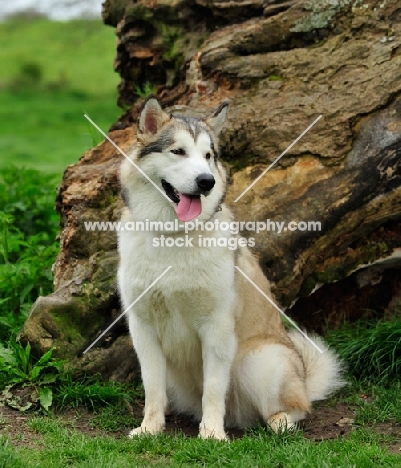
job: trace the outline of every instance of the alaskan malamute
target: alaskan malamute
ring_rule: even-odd
[[[144,104],[138,120],[136,145],[130,154],[132,161],[124,161],[121,170],[122,192],[127,205],[122,218],[123,226],[137,226],[139,221],[156,225],[156,230],[128,229],[119,232],[119,247],[120,261],[118,279],[123,307],[128,308],[167,268],[172,267],[128,312],[129,330],[140,362],[146,400],[142,425],[130,432],[131,437],[143,433],[156,434],[164,430],[167,404],[172,411],[194,415],[200,422],[200,437],[226,439],[225,426],[245,427],[260,422],[267,424],[277,431],[280,426],[290,428],[310,411],[312,401],[322,399],[341,386],[341,363],[318,337],[313,339],[324,352],[320,354],[300,333],[286,330],[277,311],[235,267],[239,269],[267,295],[271,295],[269,283],[248,248],[238,243],[238,249],[229,248],[228,240],[234,236],[220,225],[233,219],[231,212],[223,203],[226,189],[226,174],[219,159],[218,137],[225,122],[228,104],[224,102],[208,117],[199,119],[170,115],[163,111],[158,100],[152,96]],[[214,223],[215,229],[198,229],[185,234],[185,226],[196,221]]]

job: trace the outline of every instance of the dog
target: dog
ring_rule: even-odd
[[[125,229],[119,232],[118,245],[120,260],[118,272],[118,284],[123,307],[131,309],[127,312],[130,335],[139,360],[145,393],[144,417],[141,425],[130,432],[131,437],[143,434],[158,434],[164,430],[167,407],[175,412],[193,415],[199,422],[199,437],[227,440],[226,427],[249,427],[261,422],[270,426],[277,432],[282,427],[290,429],[311,410],[311,402],[325,398],[343,385],[341,360],[317,337],[312,337],[322,354],[297,331],[287,331],[278,312],[255,288],[249,279],[271,297],[270,285],[248,247],[239,245],[237,249],[227,248],[221,239],[229,240],[231,233],[218,227],[189,233],[189,240],[219,239],[223,247],[210,244],[177,245],[187,224],[194,221],[220,223],[233,221],[233,215],[223,202],[226,191],[226,173],[220,160],[218,139],[226,119],[228,103],[224,102],[206,118],[198,119],[168,114],[162,108],[157,98],[152,96],[144,102],[137,124],[137,140],[121,168],[121,186],[126,205],[122,217],[122,225],[131,226],[137,221],[158,223],[158,229],[151,231]],[[173,240],[168,247],[154,242],[163,235]],[[172,267],[147,292],[142,294],[168,267]],[[166,226],[177,226],[167,231]]]

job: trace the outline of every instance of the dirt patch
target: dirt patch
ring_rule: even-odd
[[[334,439],[340,436],[348,434],[354,428],[355,411],[347,405],[343,403],[339,403],[332,407],[321,403],[316,405],[312,412],[303,423],[304,437],[318,441],[329,439]]]
[[[312,413],[303,423],[303,429],[305,437],[316,441],[320,441],[328,439],[334,439],[340,436],[344,436],[359,427],[355,422],[355,416],[356,408],[342,403],[337,403],[334,407],[328,406],[323,402],[317,404]],[[382,443],[383,448],[387,449],[392,453],[401,454],[401,424],[391,421],[380,423],[372,425],[364,425],[364,428],[378,434],[392,437],[387,441]]]

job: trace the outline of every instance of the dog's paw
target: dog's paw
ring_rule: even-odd
[[[280,412],[273,415],[268,418],[267,423],[271,428],[274,432],[278,433],[282,431],[292,431],[296,429],[296,425],[291,419],[290,415],[284,412]]]
[[[217,430],[213,429],[210,429],[203,425],[200,425],[199,437],[205,439],[211,438],[213,439],[225,441],[229,441],[229,439],[224,430],[224,429]]]
[[[150,425],[146,426],[142,425],[130,431],[128,437],[132,438],[143,435],[156,435],[164,431],[164,426],[162,425]]]

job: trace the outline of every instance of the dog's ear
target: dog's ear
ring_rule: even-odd
[[[147,135],[153,135],[157,134],[163,124],[170,118],[169,115],[162,110],[159,100],[154,96],[149,96],[143,104],[138,121],[138,129],[140,133]]]
[[[204,119],[205,123],[210,126],[217,136],[221,131],[225,123],[229,102],[227,101],[223,101],[211,115]]]

